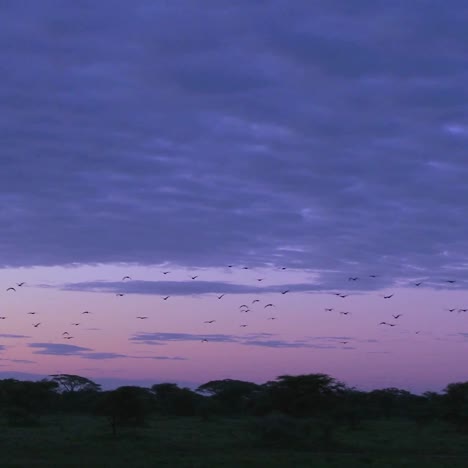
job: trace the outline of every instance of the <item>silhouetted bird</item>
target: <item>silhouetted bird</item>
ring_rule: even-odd
[[[271,307],[275,307],[274,304],[270,303],[268,305],[267,303],[264,307],[264,308]]]
[[[289,292],[291,290],[285,290],[280,292],[282,293],[280,294],[284,294],[283,295]]]
[[[164,299],[165,301],[169,299],[170,297],[171,296],[167,296],[163,297],[163,301]]]
[[[26,282],[19,282],[21,283],[16,283],[18,287],[22,287],[25,283]]]
[[[223,296],[224,298],[225,294],[220,294],[222,295],[216,297],[219,299],[222,299]]]
[[[41,323],[35,323],[37,324],[33,324],[33,327],[37,328]]]
[[[396,319],[397,319],[402,316],[402,314],[399,314],[395,315],[391,315]]]
[[[14,287],[10,287],[5,290],[7,291],[12,291],[16,292],[16,289]]]
[[[143,319],[141,320],[146,319],[149,317],[145,316],[138,316],[135,318],[139,319]]]
[[[204,323],[210,324],[215,322],[215,320],[211,320],[207,321],[204,321]]]

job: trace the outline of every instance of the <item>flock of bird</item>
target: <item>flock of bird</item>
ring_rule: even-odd
[[[259,298],[255,298],[248,304],[243,304],[239,305],[239,311],[243,313],[249,313],[253,305],[261,302]],[[378,324],[384,326],[393,327],[397,326],[396,322],[404,315],[400,313],[396,314],[392,314],[393,322],[382,321]],[[22,288],[27,282],[17,282],[15,286],[10,286],[5,290],[9,293],[17,293],[17,289]],[[75,337],[68,331],[63,331],[62,338],[66,340],[70,340]],[[334,292],[332,294],[342,299],[349,297],[350,293]],[[448,312],[467,312],[468,308],[447,308]],[[364,278],[356,276],[351,276],[347,278],[349,282],[356,282]],[[277,306],[272,302],[267,302],[262,309],[272,309]],[[385,300],[391,300],[395,295],[393,294],[379,295]],[[132,281],[132,276],[126,275],[121,278],[122,282]],[[290,288],[278,291],[281,295],[285,295],[291,292]],[[215,318],[202,322],[208,326],[216,322]],[[350,311],[337,311],[341,315],[345,316],[352,315]],[[137,315],[136,320],[146,320],[149,316],[141,315]],[[218,300],[222,300],[228,293],[222,293],[216,296]],[[326,307],[324,312],[331,312],[335,311],[335,307]],[[34,322],[32,326],[37,329],[43,322]],[[198,279],[200,275],[192,275],[188,277],[194,281]],[[423,283],[423,281],[411,283],[416,287],[420,287]],[[82,322],[72,322],[70,326],[78,327]],[[169,295],[162,296],[162,300],[167,301],[172,297]],[[278,320],[275,315],[267,317],[267,320]],[[454,284],[457,280],[443,280],[449,284]],[[244,328],[248,327],[248,323],[241,323],[239,328]],[[126,293],[117,292],[116,297],[123,297]],[[172,271],[161,271],[164,276],[169,275]],[[379,275],[371,274],[367,278],[375,279]],[[257,282],[261,282],[266,279],[262,277],[260,278],[255,278]],[[84,310],[81,315],[91,314],[89,310]],[[339,341],[340,344],[346,345],[350,341]],[[5,320],[7,316],[0,316],[0,320]],[[208,338],[203,338],[201,342],[208,342]],[[250,268],[244,266],[241,270],[247,270]],[[31,315],[35,315],[37,312],[27,312]],[[227,268],[233,268],[235,265],[228,265]],[[286,270],[286,267],[281,267],[280,270]],[[419,329],[414,333],[420,334]]]

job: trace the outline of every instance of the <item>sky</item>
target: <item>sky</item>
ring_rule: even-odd
[[[442,390],[448,383],[468,380],[464,356],[468,350],[468,120],[467,3],[463,0],[370,1],[366,0],[269,0],[77,1],[2,1],[0,116],[0,317],[0,377],[37,379],[57,372],[83,375],[109,387],[129,383],[145,385],[169,381],[193,387],[213,379],[233,378],[263,383],[280,375],[323,372],[360,389],[398,387],[417,392]]]

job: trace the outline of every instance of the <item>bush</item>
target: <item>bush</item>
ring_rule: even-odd
[[[305,446],[310,439],[311,429],[311,424],[304,420],[292,417],[279,413],[274,413],[263,417],[255,419],[250,428],[251,432],[259,443],[266,446],[284,448]]]
[[[10,407],[5,409],[3,413],[6,419],[7,425],[11,427],[28,427],[37,426],[40,424],[39,419],[36,415],[31,414],[30,412],[23,408],[19,407]]]

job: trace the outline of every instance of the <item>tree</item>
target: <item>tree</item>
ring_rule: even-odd
[[[149,412],[151,395],[148,389],[135,386],[124,386],[112,391],[104,393],[97,407],[97,413],[107,417],[111,425],[113,434],[116,435],[117,426],[128,425],[144,425],[146,416]]]
[[[57,383],[61,392],[89,391],[101,391],[101,385],[97,384],[89,379],[77,375],[63,374],[54,374],[49,376],[53,378],[51,380]]]
[[[468,382],[458,382],[449,384],[444,390],[447,409],[446,414],[446,418],[450,421],[454,423],[459,431],[468,431]]]
[[[284,375],[280,376],[274,381],[267,382],[264,386],[266,393],[265,397],[269,398],[272,409],[294,416],[309,416],[318,415],[331,410],[339,397],[347,388],[344,384],[325,374],[318,373],[296,376]]]
[[[160,383],[152,386],[151,389],[154,394],[157,408],[162,414],[170,414],[178,416],[193,416],[196,412],[197,407],[199,402],[202,397],[188,388],[180,388],[176,383]]]
[[[238,413],[243,411],[248,407],[252,397],[261,387],[255,383],[244,381],[229,379],[225,379],[223,380],[216,380],[208,382],[198,387],[196,391],[202,394],[207,395],[218,403],[219,403],[220,409],[225,413]]]

